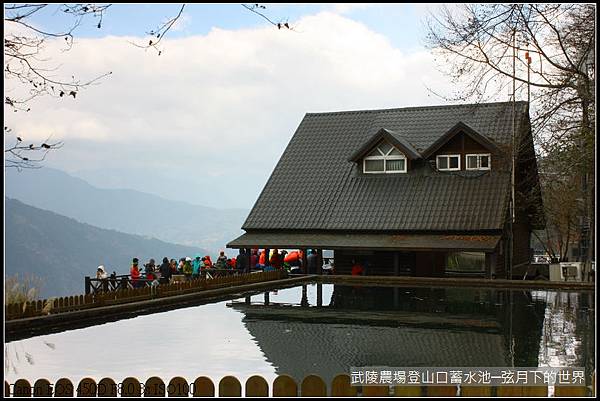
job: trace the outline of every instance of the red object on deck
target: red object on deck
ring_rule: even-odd
[[[289,263],[297,263],[300,258],[300,253],[297,251],[292,251],[285,256],[284,261],[284,262]]]
[[[351,275],[362,275],[362,274],[364,270],[363,266],[359,264],[356,264],[352,266]]]
[[[267,251],[263,250],[260,255],[259,260],[259,264],[261,265],[265,265],[266,263],[266,252]]]

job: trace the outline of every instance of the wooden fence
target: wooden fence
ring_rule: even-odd
[[[342,396],[351,397],[360,396],[371,397],[384,396],[417,397],[452,397],[456,396],[475,397],[548,397],[548,387],[540,386],[506,386],[502,387],[466,386],[459,388],[455,386],[368,386],[361,387],[351,386],[350,375],[342,374],[335,377],[328,388],[323,379],[315,375],[308,375],[299,384],[290,376],[280,375],[274,380],[271,386],[263,377],[256,375],[247,379],[244,386],[233,376],[223,377],[216,386],[209,377],[202,376],[189,383],[183,377],[174,377],[167,383],[158,377],[151,377],[143,383],[133,377],[128,377],[119,384],[110,378],[104,378],[98,382],[90,378],[84,378],[75,387],[69,379],[63,378],[52,384],[47,379],[39,379],[32,386],[26,379],[20,379],[11,385],[5,381],[5,396],[22,397],[96,397],[114,397],[118,395],[125,397],[180,397],[184,396],[205,397],[239,397],[243,395],[247,397],[320,397],[329,396],[338,397]],[[554,397],[578,397],[593,396],[594,387],[576,386],[554,386]]]
[[[85,294],[94,294],[112,291],[117,291],[150,286],[156,280],[160,281],[160,279],[147,279],[145,273],[141,273],[141,277],[135,280],[131,279],[131,275],[121,275],[111,276],[104,279],[99,279],[87,276],[84,279]],[[220,277],[244,274],[244,272],[236,269],[224,269],[208,268],[200,270],[199,278],[210,279]]]
[[[204,290],[221,288],[274,280],[284,278],[286,273],[281,271],[264,272],[217,277],[212,279],[201,278],[184,282],[169,284],[164,284],[153,287],[147,287],[83,295],[79,295],[5,305],[5,320],[9,320],[53,314],[87,309],[96,307],[114,305],[196,292]]]

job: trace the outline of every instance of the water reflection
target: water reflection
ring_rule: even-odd
[[[543,366],[585,366],[593,367],[593,327],[588,318],[579,320],[561,331],[563,335],[550,341],[552,348],[566,347],[572,350],[549,362],[541,357],[548,348],[545,337],[548,325],[566,324],[565,314],[570,308],[554,301],[558,298],[571,299],[573,316],[589,316],[589,303],[584,305],[581,299],[591,300],[586,294],[569,294],[518,290],[443,288],[367,287],[332,285],[330,297],[323,299],[322,285],[309,285],[296,292],[296,298],[275,300],[272,294],[268,300],[255,298],[231,303],[231,307],[244,313],[243,322],[267,358],[276,368],[277,373],[300,377],[315,373],[328,380],[339,373],[348,372],[349,366],[461,366],[465,367],[506,366],[524,367]],[[540,295],[552,294],[551,301]],[[566,357],[577,354],[577,359]]]
[[[594,312],[593,293],[563,293],[540,291],[513,291],[489,289],[377,287],[360,287],[313,284],[259,294],[230,301],[173,310],[50,335],[35,337],[5,344],[5,377],[10,382],[22,377],[32,381],[44,377],[52,381],[64,376],[77,381],[84,377],[122,379],[131,375],[143,380],[156,375],[168,380],[177,375],[193,381],[198,376],[208,376],[216,383],[225,375],[234,375],[243,381],[251,375],[260,374],[271,382],[277,374],[290,374],[298,380],[311,373],[320,374],[327,382],[336,374],[348,372],[350,366],[540,366],[586,366],[589,373],[594,367]]]

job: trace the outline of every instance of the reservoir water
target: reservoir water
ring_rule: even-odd
[[[5,378],[10,384],[20,377],[32,382],[42,377],[54,382],[63,376],[76,383],[85,376],[98,380],[109,376],[117,382],[132,376],[142,381],[157,375],[167,382],[177,375],[192,381],[201,376],[209,376],[216,384],[223,376],[234,375],[243,383],[250,376],[260,374],[270,383],[279,374],[289,374],[299,382],[308,374],[318,374],[328,383],[336,374],[349,373],[350,366],[436,367],[549,366],[585,367],[589,377],[594,366],[595,336],[594,293],[456,288],[362,287],[327,284],[309,284],[222,302],[172,310],[59,333],[34,337],[5,344]]]

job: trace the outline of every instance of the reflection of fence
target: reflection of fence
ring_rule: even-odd
[[[459,390],[457,386],[367,386],[361,387],[351,386],[350,376],[342,374],[335,377],[328,388],[323,379],[315,375],[310,375],[304,378],[299,385],[291,376],[279,375],[270,386],[263,377],[256,375],[249,378],[245,383],[243,394],[247,397],[288,396],[286,397],[358,396],[372,397],[387,396],[406,396],[451,397],[456,396],[475,397],[548,396],[548,387],[540,386],[508,386],[500,387],[478,386],[464,386]],[[90,378],[84,378],[78,384],[76,389],[69,379],[63,378],[52,384],[46,379],[38,379],[33,386],[25,379],[20,379],[10,386],[5,380],[5,396],[26,397],[71,397],[75,395],[79,397],[115,397],[119,395],[127,397],[158,396],[180,397],[184,396],[207,397],[234,397],[242,395],[242,385],[238,379],[232,376],[226,376],[219,381],[217,389],[210,378],[203,376],[189,383],[183,377],[174,377],[167,384],[160,377],[151,377],[143,383],[132,376],[117,384],[112,378],[104,378],[97,382]],[[568,397],[587,396],[591,394],[586,386],[554,386],[554,397]]]
[[[115,305],[158,298],[185,294],[208,289],[213,289],[273,280],[283,278],[285,273],[281,271],[255,273],[216,277],[212,279],[199,278],[184,282],[160,285],[155,287],[147,286],[140,288],[132,288],[116,291],[100,292],[93,294],[80,295],[20,303],[9,304],[5,306],[5,319],[8,320],[81,310],[102,306]]]

